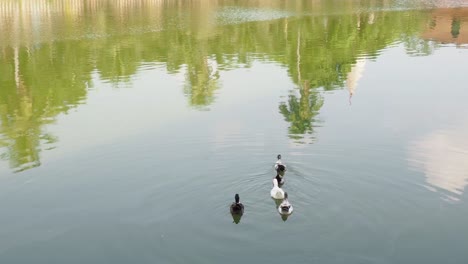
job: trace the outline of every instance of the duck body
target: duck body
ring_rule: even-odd
[[[244,205],[241,203],[240,202],[239,196],[237,193],[235,196],[235,202],[232,203],[230,207],[230,210],[231,214],[236,215],[242,215],[244,211]]]
[[[284,179],[285,178],[280,175],[278,173],[277,176],[275,178],[277,181],[279,186],[283,185],[285,181]]]
[[[293,211],[293,206],[289,203],[288,198],[288,196],[286,192],[284,196],[284,199],[280,205],[278,206],[278,210],[281,215],[290,215]]]
[[[281,158],[282,158],[280,154],[278,155],[277,156],[277,161],[276,161],[274,166],[276,171],[280,171],[285,172],[286,170],[286,165],[283,163]]]
[[[284,177],[286,169],[286,165],[283,164],[281,159],[281,155],[278,155],[277,157],[278,159],[275,164],[274,167],[277,173],[276,178],[277,180],[280,185],[284,184]]]
[[[231,208],[230,206],[230,210],[231,214],[242,215],[244,211],[244,207],[243,204],[239,203],[240,204],[232,203]]]
[[[275,199],[283,199],[284,197],[284,192],[278,185],[278,180],[275,178],[273,178],[273,187],[270,193],[271,197]]]

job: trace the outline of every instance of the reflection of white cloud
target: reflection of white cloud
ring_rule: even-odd
[[[409,148],[410,166],[414,167],[424,172],[427,178],[427,183],[437,188],[443,189],[457,195],[461,195],[463,192],[468,180],[468,137],[466,136],[468,131],[468,126],[463,129],[436,131],[412,143]],[[458,200],[459,198],[451,197],[449,198]]]
[[[349,91],[351,97],[354,94],[357,84],[360,78],[361,78],[365,67],[366,61],[365,59],[359,59],[348,74],[347,77],[346,81],[346,85]]]

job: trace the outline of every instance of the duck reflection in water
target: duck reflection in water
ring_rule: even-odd
[[[238,194],[235,194],[235,202],[231,204],[230,209],[231,214],[233,218],[233,222],[236,224],[238,224],[239,223],[244,212],[244,207],[242,203],[240,203],[240,198]]]

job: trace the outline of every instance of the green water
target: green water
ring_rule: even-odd
[[[468,6],[465,2],[365,1],[81,1],[26,1],[0,0],[0,264],[21,263],[412,263],[468,263],[468,199],[464,191],[468,181],[468,91],[466,83],[468,63]],[[284,187],[295,210],[287,219],[280,216],[270,195],[276,155],[281,153],[288,169]],[[238,192],[246,211],[237,225],[228,210]]]

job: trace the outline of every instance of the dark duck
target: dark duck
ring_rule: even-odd
[[[276,177],[275,177],[278,182],[279,186],[280,185],[284,184],[284,175],[286,170],[286,166],[283,163],[281,159],[281,155],[278,155],[277,158],[277,160],[274,166],[275,169],[277,173]]]
[[[242,215],[244,211],[244,207],[242,203],[240,203],[240,198],[238,194],[235,194],[235,202],[231,204],[230,209],[231,214],[236,215]]]

